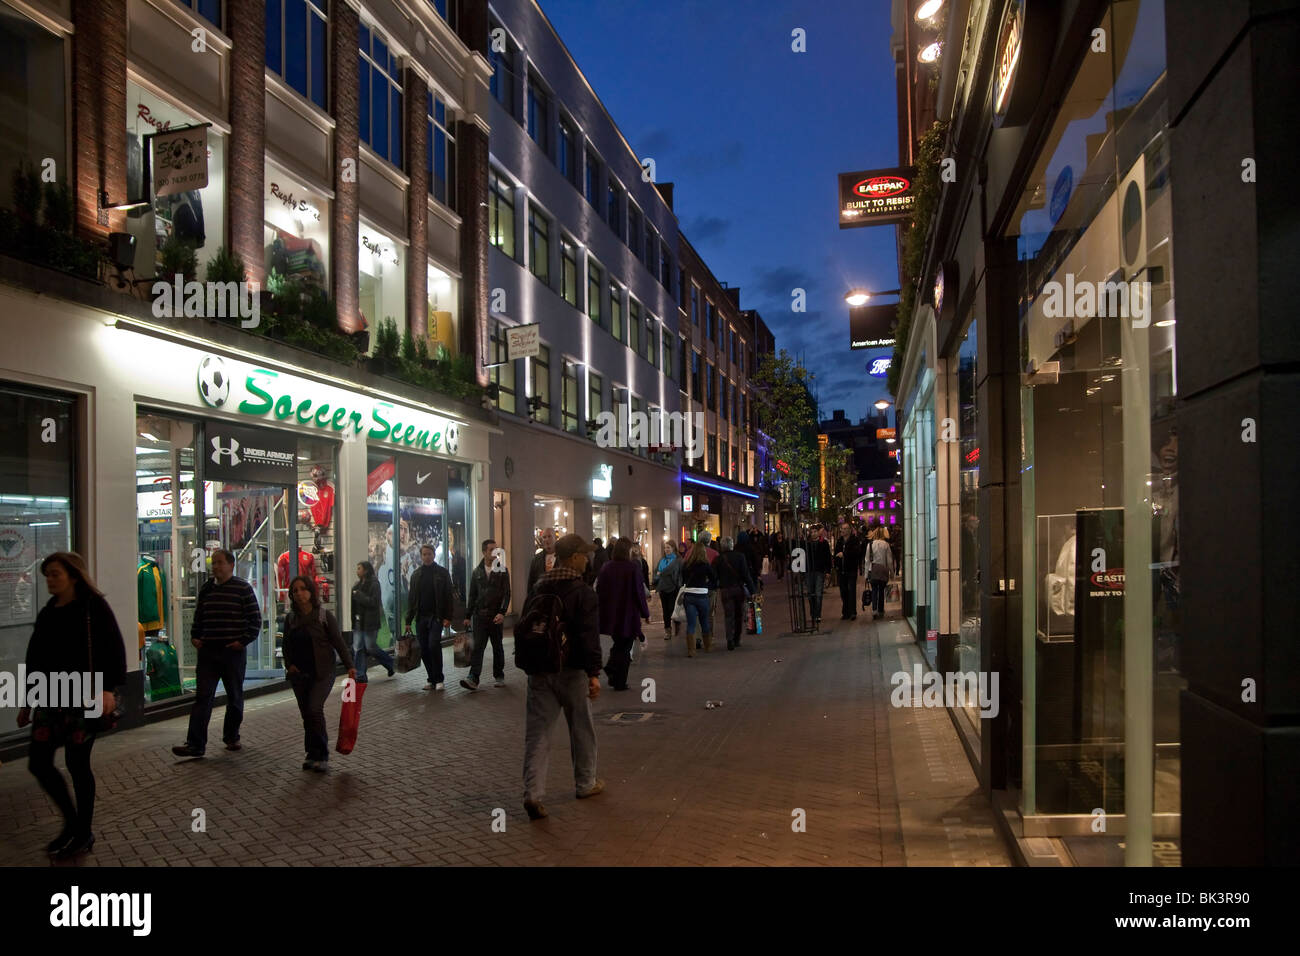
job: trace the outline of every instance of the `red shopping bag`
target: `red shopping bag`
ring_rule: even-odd
[[[358,732],[363,697],[368,684],[347,679],[344,685],[343,701],[336,745],[336,751],[342,754],[350,754],[354,749]]]

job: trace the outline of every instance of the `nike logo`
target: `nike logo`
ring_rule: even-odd
[[[423,484],[426,479],[430,477],[432,473],[427,473],[423,475],[419,475],[417,470],[417,474],[416,478],[417,484]]]

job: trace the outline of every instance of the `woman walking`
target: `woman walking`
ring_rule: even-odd
[[[687,616],[686,648],[688,657],[695,657],[695,637],[697,621],[703,634],[703,651],[711,651],[711,635],[710,594],[717,589],[717,578],[709,560],[708,552],[703,541],[697,540],[693,545],[682,567],[681,578],[685,595],[683,599]]]
[[[665,640],[670,641],[674,635],[674,631],[677,627],[672,620],[672,616],[681,584],[681,574],[682,562],[673,543],[669,540],[664,540],[663,555],[656,566],[653,588],[659,595],[664,617]]]
[[[382,607],[382,596],[379,582],[370,561],[362,561],[356,565],[357,582],[352,588],[353,647],[359,683],[367,682],[368,656],[372,656],[385,666],[389,678],[395,675],[395,664],[390,654],[379,647],[377,639]]]
[[[894,565],[893,555],[889,543],[887,532],[882,526],[871,533],[866,559],[869,579],[871,585],[873,620],[884,617],[885,589],[887,583],[893,575]]]
[[[631,548],[631,560],[641,568],[641,579],[644,595],[648,603],[651,582],[649,565],[641,550],[637,545],[633,544]],[[643,653],[645,649],[645,637],[643,632],[638,636],[639,650]],[[653,607],[650,606],[649,613],[645,619],[648,623],[653,617]]]
[[[91,579],[81,556],[70,552],[55,552],[44,559],[40,566],[50,598],[37,617],[26,655],[26,675],[42,674],[50,688],[54,674],[102,675],[100,706],[103,714],[111,714],[118,704],[114,693],[103,688],[117,688],[126,682],[126,660],[124,643],[112,610]],[[80,702],[60,701],[64,706],[23,708],[17,714],[18,728],[33,723],[28,768],[65,818],[62,831],[47,845],[47,851],[61,861],[91,850],[95,841],[92,826],[96,787],[90,759],[97,729],[95,717],[87,717],[84,699]],[[72,781],[75,804],[62,774],[54,766],[55,751],[64,746],[66,764]]]
[[[622,536],[613,544],[611,556],[602,567],[596,578],[596,589],[599,612],[599,631],[612,635],[613,643],[605,670],[613,690],[628,690],[627,677],[633,640],[642,635],[641,620],[648,620],[650,615],[643,582],[641,562],[633,560],[631,556],[632,541]]]
[[[289,588],[291,608],[284,622],[284,657],[290,683],[295,693],[303,720],[306,757],[301,769],[325,773],[328,769],[329,747],[323,708],[335,681],[335,650],[348,667],[348,677],[355,680],[356,672],[351,652],[343,641],[335,615],[321,606],[315,582],[309,577],[300,575],[292,580]]]

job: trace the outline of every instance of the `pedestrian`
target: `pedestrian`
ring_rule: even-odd
[[[505,661],[502,626],[510,602],[511,592],[508,572],[503,563],[499,570],[495,566],[496,541],[490,538],[482,541],[482,559],[471,574],[464,626],[472,629],[473,647],[469,676],[460,680],[461,686],[473,691],[478,691],[487,642],[491,641],[493,652],[493,674],[495,687],[505,687]]]
[[[631,540],[621,536],[612,544],[612,554],[597,576],[595,588],[598,600],[599,618],[599,632],[612,635],[613,643],[605,671],[613,690],[628,690],[627,677],[633,641],[642,634],[641,621],[650,619],[640,562],[631,559]]]
[[[807,553],[808,570],[807,574],[810,611],[814,630],[818,629],[821,617],[824,592],[833,564],[833,560],[824,525],[818,525],[814,530],[814,538]]]
[[[101,714],[111,714],[118,705],[114,690],[126,682],[126,649],[112,609],[94,583],[80,554],[54,551],[40,565],[50,597],[37,616],[24,661],[29,683],[34,675],[42,675],[46,688],[67,687],[67,675],[102,675],[102,683],[83,688],[79,701],[46,701],[54,706],[21,707],[16,716],[18,728],[33,724],[29,753],[29,770],[64,817],[62,830],[47,846],[47,851],[61,861],[91,850],[96,840],[92,830],[96,785],[91,766],[91,753],[97,733],[96,717],[87,717],[87,690],[98,691]],[[55,753],[62,746],[75,800],[69,793],[66,780],[54,765]]]
[[[639,546],[632,544],[631,549],[631,558],[633,562],[639,564],[641,571],[641,581],[643,593],[648,604],[649,603],[650,583],[651,582],[649,565]],[[640,653],[645,651],[645,634],[641,632],[638,638]],[[650,613],[646,619],[647,623],[653,618],[653,603],[649,607]]]
[[[735,550],[744,556],[756,587],[752,587],[751,591],[755,593],[762,588],[761,575],[761,559],[753,537],[747,532],[741,531],[735,541]]]
[[[586,572],[588,584],[594,583],[599,572],[609,558],[609,551],[612,547],[612,539],[610,545],[610,549],[606,549],[601,538],[595,537],[592,542],[594,549]]]
[[[688,657],[694,657],[697,647],[707,652],[711,650],[712,627],[710,613],[710,594],[717,590],[717,578],[709,559],[707,549],[702,540],[696,540],[682,567],[682,587],[685,592],[683,600],[687,616],[686,648]],[[697,643],[696,635],[697,623],[703,635],[702,643]]]
[[[533,594],[537,583],[544,574],[554,568],[556,561],[555,551],[556,539],[554,528],[543,528],[538,535],[538,539],[540,550],[535,553],[530,564],[525,599],[525,604]]]
[[[856,527],[852,531],[847,533],[843,540],[838,555],[838,576],[842,608],[842,620],[857,620],[857,583],[864,557],[865,546]]]
[[[351,652],[343,640],[336,616],[321,605],[316,583],[311,577],[299,575],[289,583],[290,607],[284,622],[284,659],[288,679],[295,694],[303,721],[305,760],[301,769],[322,772],[328,771],[329,743],[324,714],[324,704],[332,689],[335,679],[335,651],[348,669],[348,677],[355,680],[357,674]]]
[[[443,657],[441,643],[442,630],[449,626],[453,612],[453,600],[451,579],[446,569],[434,561],[435,552],[431,545],[425,543],[420,550],[422,564],[412,572],[408,587],[408,604],[405,627],[410,628],[414,619],[427,677],[426,690],[444,691]]]
[[[676,627],[672,617],[681,583],[681,575],[682,561],[672,541],[666,539],[664,543],[663,555],[656,566],[652,587],[659,595],[664,617],[665,641],[671,641]]]
[[[524,771],[524,808],[532,821],[548,816],[543,800],[550,758],[550,730],[562,709],[568,725],[577,799],[589,798],[603,792],[604,782],[596,777],[597,753],[595,730],[589,702],[599,697],[602,654],[599,636],[599,613],[596,592],[582,580],[592,546],[575,534],[567,534],[554,544],[555,565],[540,577],[534,597],[553,594],[560,598],[564,612],[561,621],[566,641],[566,655],[559,673],[529,673],[527,687]]]
[[[190,716],[186,743],[172,748],[174,755],[186,757],[203,757],[206,750],[209,723],[218,681],[227,693],[222,738],[228,751],[242,750],[240,734],[243,712],[243,684],[246,671],[247,646],[257,640],[262,626],[262,614],[252,587],[247,581],[234,575],[235,558],[230,550],[218,549],[211,554],[212,577],[202,585],[197,596],[194,618],[191,628],[191,643],[198,651],[196,663],[196,693]]]
[[[352,590],[353,642],[354,657],[359,675],[356,679],[360,683],[367,682],[368,657],[372,656],[385,666],[389,678],[395,675],[395,663],[390,654],[378,646],[378,631],[382,610],[382,598],[380,585],[371,562],[367,560],[356,565],[357,581]]]
[[[771,563],[779,581],[784,578],[788,548],[782,533],[778,531],[774,535],[770,546],[771,550]]]
[[[725,537],[719,540],[720,554],[712,566],[716,576],[724,614],[724,631],[729,652],[740,645],[745,617],[745,601],[757,590],[746,556],[734,547],[731,539]]]
[[[886,584],[894,573],[894,559],[887,532],[883,527],[876,530],[874,538],[870,541],[866,560],[869,578],[871,584],[873,621],[885,616],[884,604]]]

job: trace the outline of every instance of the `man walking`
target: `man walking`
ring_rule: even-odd
[[[810,610],[814,631],[819,628],[822,611],[822,602],[825,586],[833,565],[832,555],[825,527],[818,524],[815,533],[815,538],[809,546],[807,558],[808,566],[808,583]]]
[[[240,734],[243,712],[243,687],[247,658],[246,647],[257,639],[261,631],[262,615],[253,589],[247,581],[234,575],[235,558],[232,552],[220,548],[212,553],[211,564],[213,575],[199,590],[191,633],[191,643],[197,649],[196,672],[196,696],[191,712],[186,743],[172,748],[174,755],[186,757],[203,757],[206,750],[209,723],[218,681],[224,688],[227,697],[222,737],[228,750],[241,750]]]
[[[482,559],[471,575],[464,622],[465,628],[471,628],[474,642],[469,677],[460,681],[461,686],[473,691],[478,690],[487,641],[490,637],[493,650],[493,672],[495,687],[505,687],[505,680],[502,623],[509,606],[511,592],[508,571],[503,564],[499,571],[494,568],[496,541],[487,538],[482,544]]]
[[[542,549],[534,555],[529,570],[525,601],[532,597],[537,583],[544,574],[552,569],[556,563],[555,549],[556,545],[556,536],[553,528],[543,528],[539,534],[538,539]]]
[[[865,549],[857,526],[843,539],[838,557],[839,561],[838,576],[842,608],[842,620],[857,620],[857,584]]]
[[[602,653],[599,636],[598,605],[595,590],[583,580],[592,546],[575,534],[567,534],[554,544],[555,565],[540,577],[534,598],[557,595],[563,607],[561,622],[566,641],[566,655],[559,673],[529,672],[527,690],[524,772],[524,808],[533,821],[549,815],[543,803],[550,755],[550,729],[563,709],[568,724],[577,798],[582,799],[602,793],[605,783],[596,777],[596,740],[589,702],[600,694],[599,674],[602,668]],[[516,653],[520,650],[517,636]]]
[[[744,628],[746,598],[755,593],[757,589],[747,558],[743,552],[734,548],[731,538],[723,537],[719,542],[721,553],[712,565],[718,579],[723,609],[727,647],[729,651],[739,648]]]
[[[411,628],[412,619],[416,621],[416,630],[428,679],[424,689],[444,690],[443,658],[441,644],[442,629],[449,625],[453,611],[453,601],[451,579],[446,569],[434,562],[435,551],[431,545],[425,544],[420,551],[422,565],[412,572],[409,583],[406,628]]]

